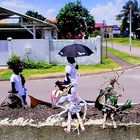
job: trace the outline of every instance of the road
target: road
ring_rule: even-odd
[[[124,103],[127,99],[131,99],[133,103],[140,103],[140,66],[132,69],[126,70],[125,70],[124,74],[120,77],[119,82],[123,87],[125,89],[124,92],[116,86],[116,90],[123,96],[119,98],[119,103]],[[84,76],[80,76],[78,83],[79,87],[78,90],[78,94],[83,98],[87,100],[95,100],[98,94],[98,89],[102,83],[103,84],[106,80],[102,77],[108,78],[114,75],[112,71],[108,73],[96,74]],[[62,80],[62,78],[53,78],[51,79],[31,80],[27,80],[26,82],[26,86],[28,91],[27,94],[29,94],[35,97],[44,101],[49,101],[50,103],[50,92],[56,88],[54,84],[56,80]],[[0,81],[0,102],[4,100],[4,98],[8,95],[8,91],[10,88],[10,82],[8,81]],[[28,97],[27,100],[29,104],[30,102],[29,98]]]

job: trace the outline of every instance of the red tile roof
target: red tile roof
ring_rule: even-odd
[[[95,28],[98,28],[103,27],[103,23],[95,23]],[[105,24],[104,22],[104,26],[107,26],[106,22]]]
[[[56,24],[57,22],[58,21],[54,18],[47,18],[47,20],[51,23]]]
[[[4,20],[0,20],[0,24],[6,23],[6,21]]]

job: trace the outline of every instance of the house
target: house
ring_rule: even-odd
[[[105,23],[95,23],[95,29],[100,30],[102,29],[100,28],[103,28],[107,26],[107,24]]]
[[[1,7],[0,8],[0,40],[4,40],[10,37],[14,39],[36,39],[51,38],[56,39],[57,37],[58,28],[57,28],[56,24],[49,22],[49,20],[43,21],[32,17],[27,15],[24,15],[20,13],[8,9]]]
[[[108,25],[105,23],[96,23],[95,25],[95,29],[100,30],[98,31],[103,32],[105,37],[109,37],[110,38],[117,35],[120,35],[121,33],[120,27],[117,25]]]
[[[140,28],[137,28],[135,32],[137,40],[138,39],[140,39]]]
[[[105,27],[105,32],[107,36],[107,37],[112,38],[112,37],[120,35],[121,33],[120,27],[117,25],[110,25]]]
[[[46,18],[46,22],[47,21],[51,23],[56,25],[57,23],[57,22],[56,18]]]

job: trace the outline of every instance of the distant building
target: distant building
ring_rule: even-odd
[[[140,28],[137,28],[135,32],[136,38],[139,39],[140,39]]]
[[[104,33],[104,37],[105,36],[110,38],[116,35],[120,35],[121,33],[120,27],[117,25],[108,25],[105,23],[96,23],[95,25],[95,29],[96,29]]]
[[[7,9],[0,7],[0,40],[4,40],[10,37],[14,39],[33,39],[48,38],[52,38],[56,39],[57,37],[58,28],[57,28],[56,24],[53,23],[48,20],[47,21],[43,21],[30,16],[24,15],[20,13]]]
[[[57,22],[56,18],[48,18],[45,20],[51,23],[56,25],[57,23]]]
[[[100,30],[102,29],[100,28],[103,28],[107,26],[107,24],[105,23],[95,23],[95,29]]]
[[[106,26],[104,31],[105,31],[106,36],[110,38],[112,38],[117,35],[120,35],[121,33],[120,27],[117,25],[108,25],[110,26]]]
[[[121,34],[121,31],[119,26],[117,25],[112,25],[112,32],[114,35],[117,34]]]

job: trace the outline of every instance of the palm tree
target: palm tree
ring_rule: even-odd
[[[116,20],[122,20],[121,28],[122,30],[123,35],[127,28],[129,29],[129,21],[130,17],[129,19],[130,13],[130,7],[132,11],[132,31],[135,32],[137,31],[135,30],[139,27],[140,27],[139,23],[140,24],[138,21],[140,21],[140,7],[139,9],[137,0],[129,0],[123,7],[123,9],[122,9],[120,14],[116,15]]]

